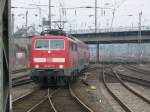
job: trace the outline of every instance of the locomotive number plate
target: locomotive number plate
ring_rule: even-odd
[[[46,62],[52,62],[52,58],[48,58],[47,57]]]

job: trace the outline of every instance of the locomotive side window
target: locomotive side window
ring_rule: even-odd
[[[73,52],[73,43],[71,41],[70,46],[70,47]]]
[[[37,49],[44,49],[42,50],[46,49],[49,49],[49,40],[36,40],[35,47]]]
[[[74,50],[77,51],[77,44],[74,44]]]
[[[77,44],[73,43],[70,43],[71,50],[73,51],[77,51]]]
[[[55,50],[63,50],[64,48],[64,40],[50,40],[50,49]]]

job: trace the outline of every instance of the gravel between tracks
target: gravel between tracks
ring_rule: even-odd
[[[78,81],[73,85],[74,91],[80,99],[84,101],[85,103],[86,101],[86,104],[92,108],[97,112],[125,112],[111,96],[107,91],[104,86],[102,80],[99,81],[99,74],[101,78],[102,73],[101,75],[100,72],[100,68],[98,68],[98,69],[85,73],[88,74],[86,81],[88,82],[89,86],[86,86],[86,85],[81,82],[83,81]],[[95,86],[97,88],[95,89],[91,89],[91,86]],[[100,67],[100,65],[96,65],[98,66]],[[93,66],[95,66],[94,64]],[[84,76],[83,78],[85,78]]]
[[[54,105],[58,112],[84,112],[86,111],[82,108],[81,107],[75,100],[71,95],[68,89],[69,88],[63,88],[61,89],[52,96],[52,98],[51,98]]]
[[[134,66],[141,69],[145,70],[150,71],[150,65],[148,64],[140,64],[136,65],[132,65]]]
[[[11,79],[15,78],[26,75],[30,74],[30,70],[27,70],[27,71],[14,74],[11,74]]]
[[[31,83],[24,85],[15,87],[11,89],[12,100],[13,100],[29,92],[30,91],[31,91],[39,86],[37,86],[37,85],[33,83]]]
[[[20,100],[18,100],[12,103],[14,104],[12,104],[13,110],[15,112],[26,112],[32,107],[38,103],[43,99],[44,99],[44,98],[47,94],[47,89],[41,89],[34,91],[32,94],[31,96],[31,94],[24,97]]]
[[[143,86],[133,83],[129,82],[125,82],[126,84],[132,88],[137,90],[138,91],[142,94],[146,96],[150,99],[150,87],[147,87]]]
[[[122,74],[124,74],[124,75],[133,77],[138,78],[145,80],[150,81],[150,75],[139,73],[128,69],[123,67],[124,66],[117,66],[113,68],[115,70]]]
[[[37,107],[36,110],[32,110],[31,112],[54,112],[49,103],[49,100],[47,99],[41,104],[39,104],[41,105]],[[51,109],[51,110],[50,111],[50,109]]]
[[[129,91],[124,87],[120,84],[118,83],[110,83],[108,84],[111,89],[121,100],[122,101],[127,105],[128,105],[129,108],[133,110],[133,112],[149,112],[150,110],[150,105],[142,100],[138,97],[134,95],[134,94]]]

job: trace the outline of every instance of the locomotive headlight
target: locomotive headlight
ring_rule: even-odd
[[[48,51],[48,53],[51,53],[51,51]]]
[[[35,65],[35,68],[39,68],[39,65]]]
[[[59,65],[59,68],[63,68],[63,65]]]

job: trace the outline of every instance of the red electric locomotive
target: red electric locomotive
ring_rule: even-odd
[[[32,37],[32,42],[31,55],[32,53],[31,60],[31,66],[32,70],[31,77],[33,80],[35,82],[41,85],[46,85],[51,84],[58,85],[64,83],[65,83],[69,80],[68,79],[76,77],[77,72],[81,71],[86,66],[89,64],[89,50],[87,45],[75,38],[71,36],[69,36],[62,31],[60,30],[48,30],[46,31],[41,33],[41,35],[35,36]]]

